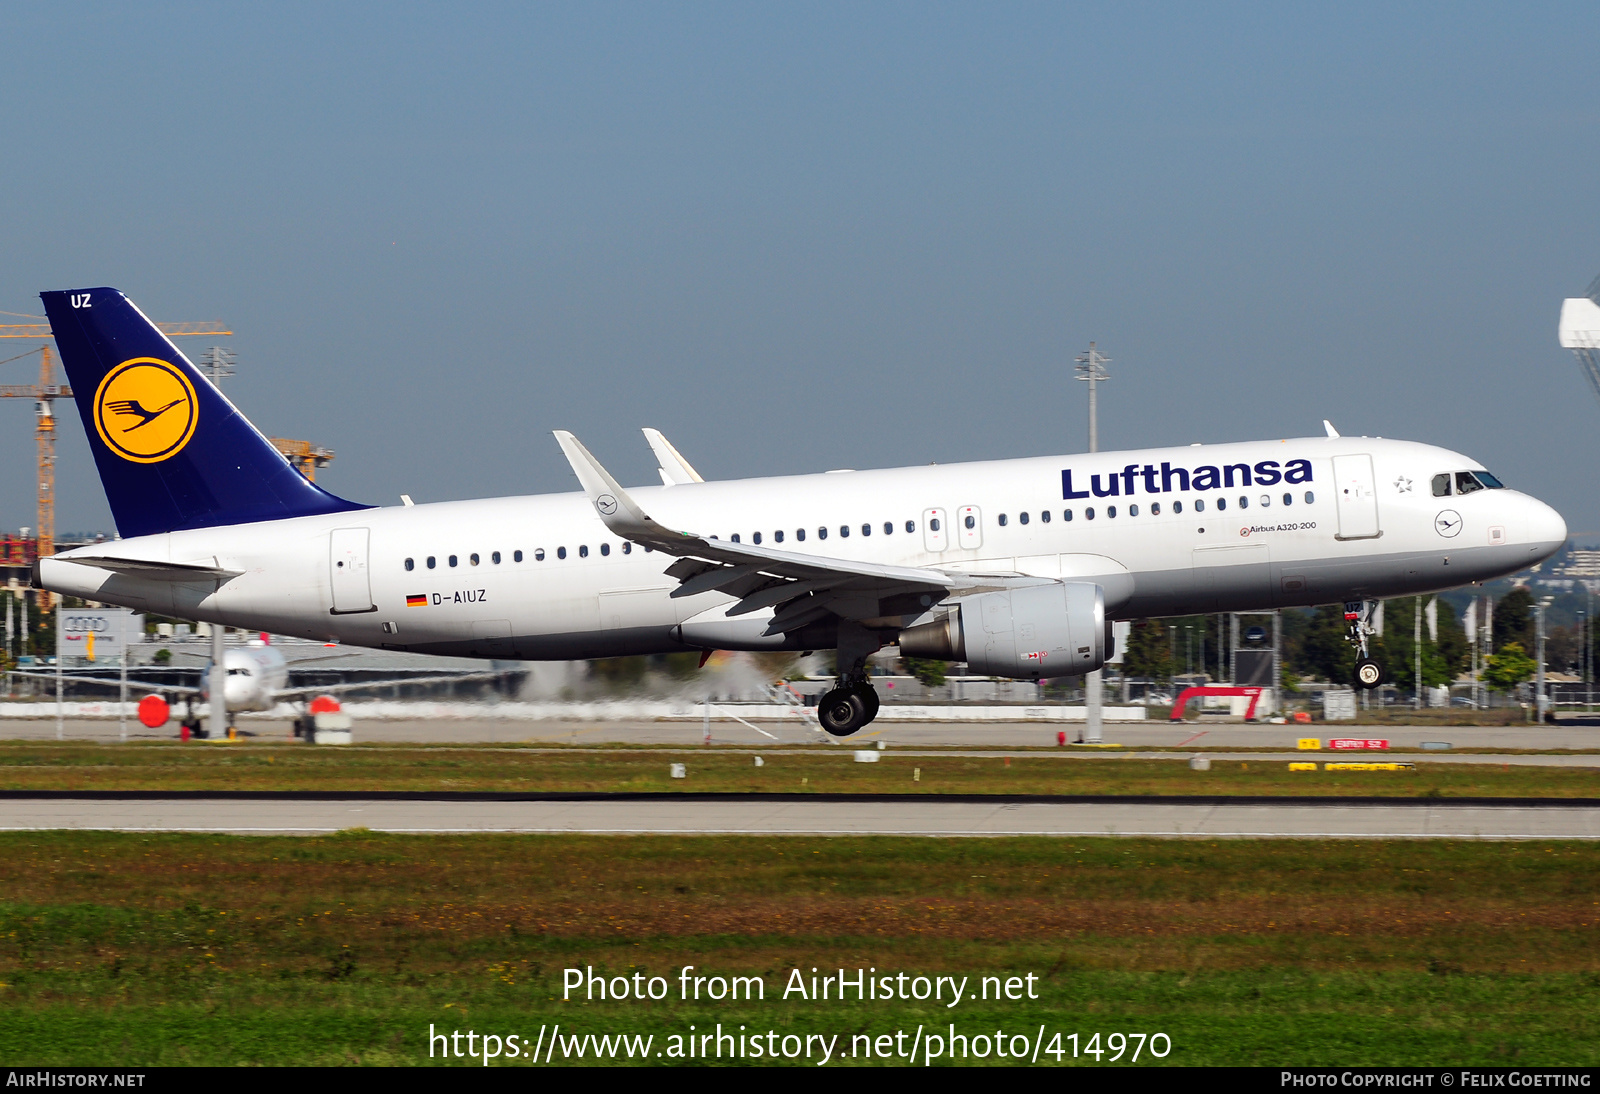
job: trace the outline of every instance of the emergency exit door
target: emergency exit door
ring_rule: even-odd
[[[1339,522],[1338,539],[1372,538],[1381,535],[1374,473],[1370,454],[1334,456],[1333,463],[1335,492]]]
[[[365,528],[335,529],[330,536],[330,581],[333,602],[332,614],[358,613],[376,610],[371,597],[368,557],[369,529]]]

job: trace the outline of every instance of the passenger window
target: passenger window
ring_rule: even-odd
[[[491,554],[491,559],[492,563],[497,565],[501,563],[502,559],[501,551],[496,551]]]
[[[1113,505],[1107,507],[1107,514],[1108,518],[1115,518],[1117,515],[1117,507]]]
[[[433,556],[428,556],[426,563],[428,569],[432,569],[436,567],[436,558]]]
[[[1161,511],[1161,502],[1153,502],[1150,506],[1151,515],[1160,515]]]
[[[1314,493],[1311,491],[1306,491],[1304,497],[1305,502],[1308,504],[1314,504]]]
[[[1008,524],[1008,516],[1004,513],[1000,513],[997,518],[999,527],[1006,527]],[[972,527],[972,518],[968,516],[968,527]]]
[[[824,541],[827,537],[828,533],[826,526],[819,526],[818,531],[818,538]]]
[[[1129,504],[1129,516],[1135,516],[1139,515],[1139,508],[1137,504]]]
[[[1067,509],[1063,511],[1063,521],[1070,522],[1074,519],[1073,510]]]
[[[448,558],[448,565],[453,568],[458,566],[458,556],[452,554]]]
[[[1283,494],[1282,501],[1285,506],[1288,506],[1292,504],[1292,493],[1287,492]]]
[[[1029,522],[1029,514],[1025,511],[1019,514],[1019,523],[1026,526]]]
[[[589,550],[587,545],[580,545],[578,551],[580,559],[588,556]]]
[[[1051,521],[1051,513],[1048,509],[1041,512],[1040,518],[1041,522],[1048,523]]]
[[[886,521],[883,525],[883,533],[886,535],[892,535],[894,530],[893,523]]]
[[[567,549],[563,546],[557,548],[557,557],[560,561],[566,559],[567,555]]]
[[[940,531],[941,524],[939,518],[931,518],[929,524],[930,531],[935,532]]]
[[[631,554],[632,546],[632,542],[624,542],[622,545],[622,552],[624,555]]]
[[[731,537],[731,542],[736,543],[740,543],[741,539],[740,534],[734,533]]]
[[[1092,507],[1086,507],[1085,512],[1085,517],[1087,520],[1091,520],[1095,519],[1095,509]]]
[[[1431,483],[1432,489],[1432,495],[1436,497],[1444,497],[1450,495],[1450,478],[1449,474],[1439,474],[1432,477]]]
[[[915,522],[910,520],[905,522],[905,531],[909,534],[915,533]]]
[[[1193,504],[1196,512],[1203,512],[1205,508],[1205,503],[1203,499],[1197,499]]]
[[[1263,507],[1269,507],[1271,503],[1271,499],[1269,495],[1263,495],[1260,499],[1260,505]]]
[[[1465,495],[1483,489],[1483,485],[1469,472],[1456,472],[1456,491],[1458,495]]]
[[[404,560],[404,568],[408,573],[414,569],[414,561],[411,557]]]
[[[774,532],[774,541],[780,544],[784,542],[784,533],[781,529]]]
[[[472,553],[469,557],[469,561],[472,566],[476,566],[480,564],[480,556],[476,553]]]
[[[841,538],[848,538],[850,531],[848,525],[841,525],[839,531]]]
[[[758,545],[762,544],[762,534],[759,532],[754,532],[752,539],[753,544]]]
[[[1248,508],[1249,500],[1246,496],[1241,496],[1238,500],[1239,508],[1244,509]]]
[[[1226,508],[1226,499],[1219,497],[1216,504],[1219,511],[1224,511]]]
[[[600,552],[602,556],[610,556],[610,547],[609,543],[602,543],[600,546]]]
[[[1173,510],[1174,514],[1181,514],[1183,511],[1183,503],[1180,501],[1173,501]]]
[[[965,526],[968,530],[975,528],[975,522],[976,524],[975,516],[971,515],[967,515],[964,519]]]
[[[870,523],[864,523],[861,527],[861,532],[862,536],[870,536],[872,531]]]
[[[804,542],[805,538],[805,528],[801,528],[796,531],[797,541]]]

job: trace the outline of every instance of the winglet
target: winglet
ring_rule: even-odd
[[[628,495],[579,440],[570,431],[556,430],[554,434],[580,483],[601,519],[612,532],[624,539],[659,534],[662,530]]]
[[[703,482],[703,478],[684,458],[659,430],[645,426],[642,431],[657,459],[664,484],[669,486]]]
[[[1323,423],[1326,433],[1329,438],[1338,438],[1341,436],[1329,420],[1324,419]]]

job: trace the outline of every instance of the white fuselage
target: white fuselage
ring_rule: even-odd
[[[1481,469],[1477,461],[1431,445],[1365,438],[1315,438],[689,484],[629,491],[665,527],[825,557],[907,566],[1095,580],[1105,586],[1108,612],[1117,618],[1268,609],[1430,592],[1514,573],[1550,556],[1566,539],[1566,525],[1550,506],[1509,488],[1434,496],[1434,476]],[[716,592],[672,599],[671,557],[623,542],[606,529],[583,493],[416,505],[176,532],[105,543],[40,560],[41,584],[59,593],[210,622],[359,645],[484,657],[570,659],[706,648],[791,648],[814,640],[760,635],[771,612],[726,621],[721,613],[735,598]],[[95,555],[209,565],[239,573],[224,581],[186,582],[73,565],[73,558]]]

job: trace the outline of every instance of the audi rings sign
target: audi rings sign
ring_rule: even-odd
[[[114,663],[120,660],[126,644],[141,642],[144,628],[144,616],[129,609],[111,608],[69,608],[62,606],[57,609],[56,652],[57,658],[72,658],[85,663]]]

